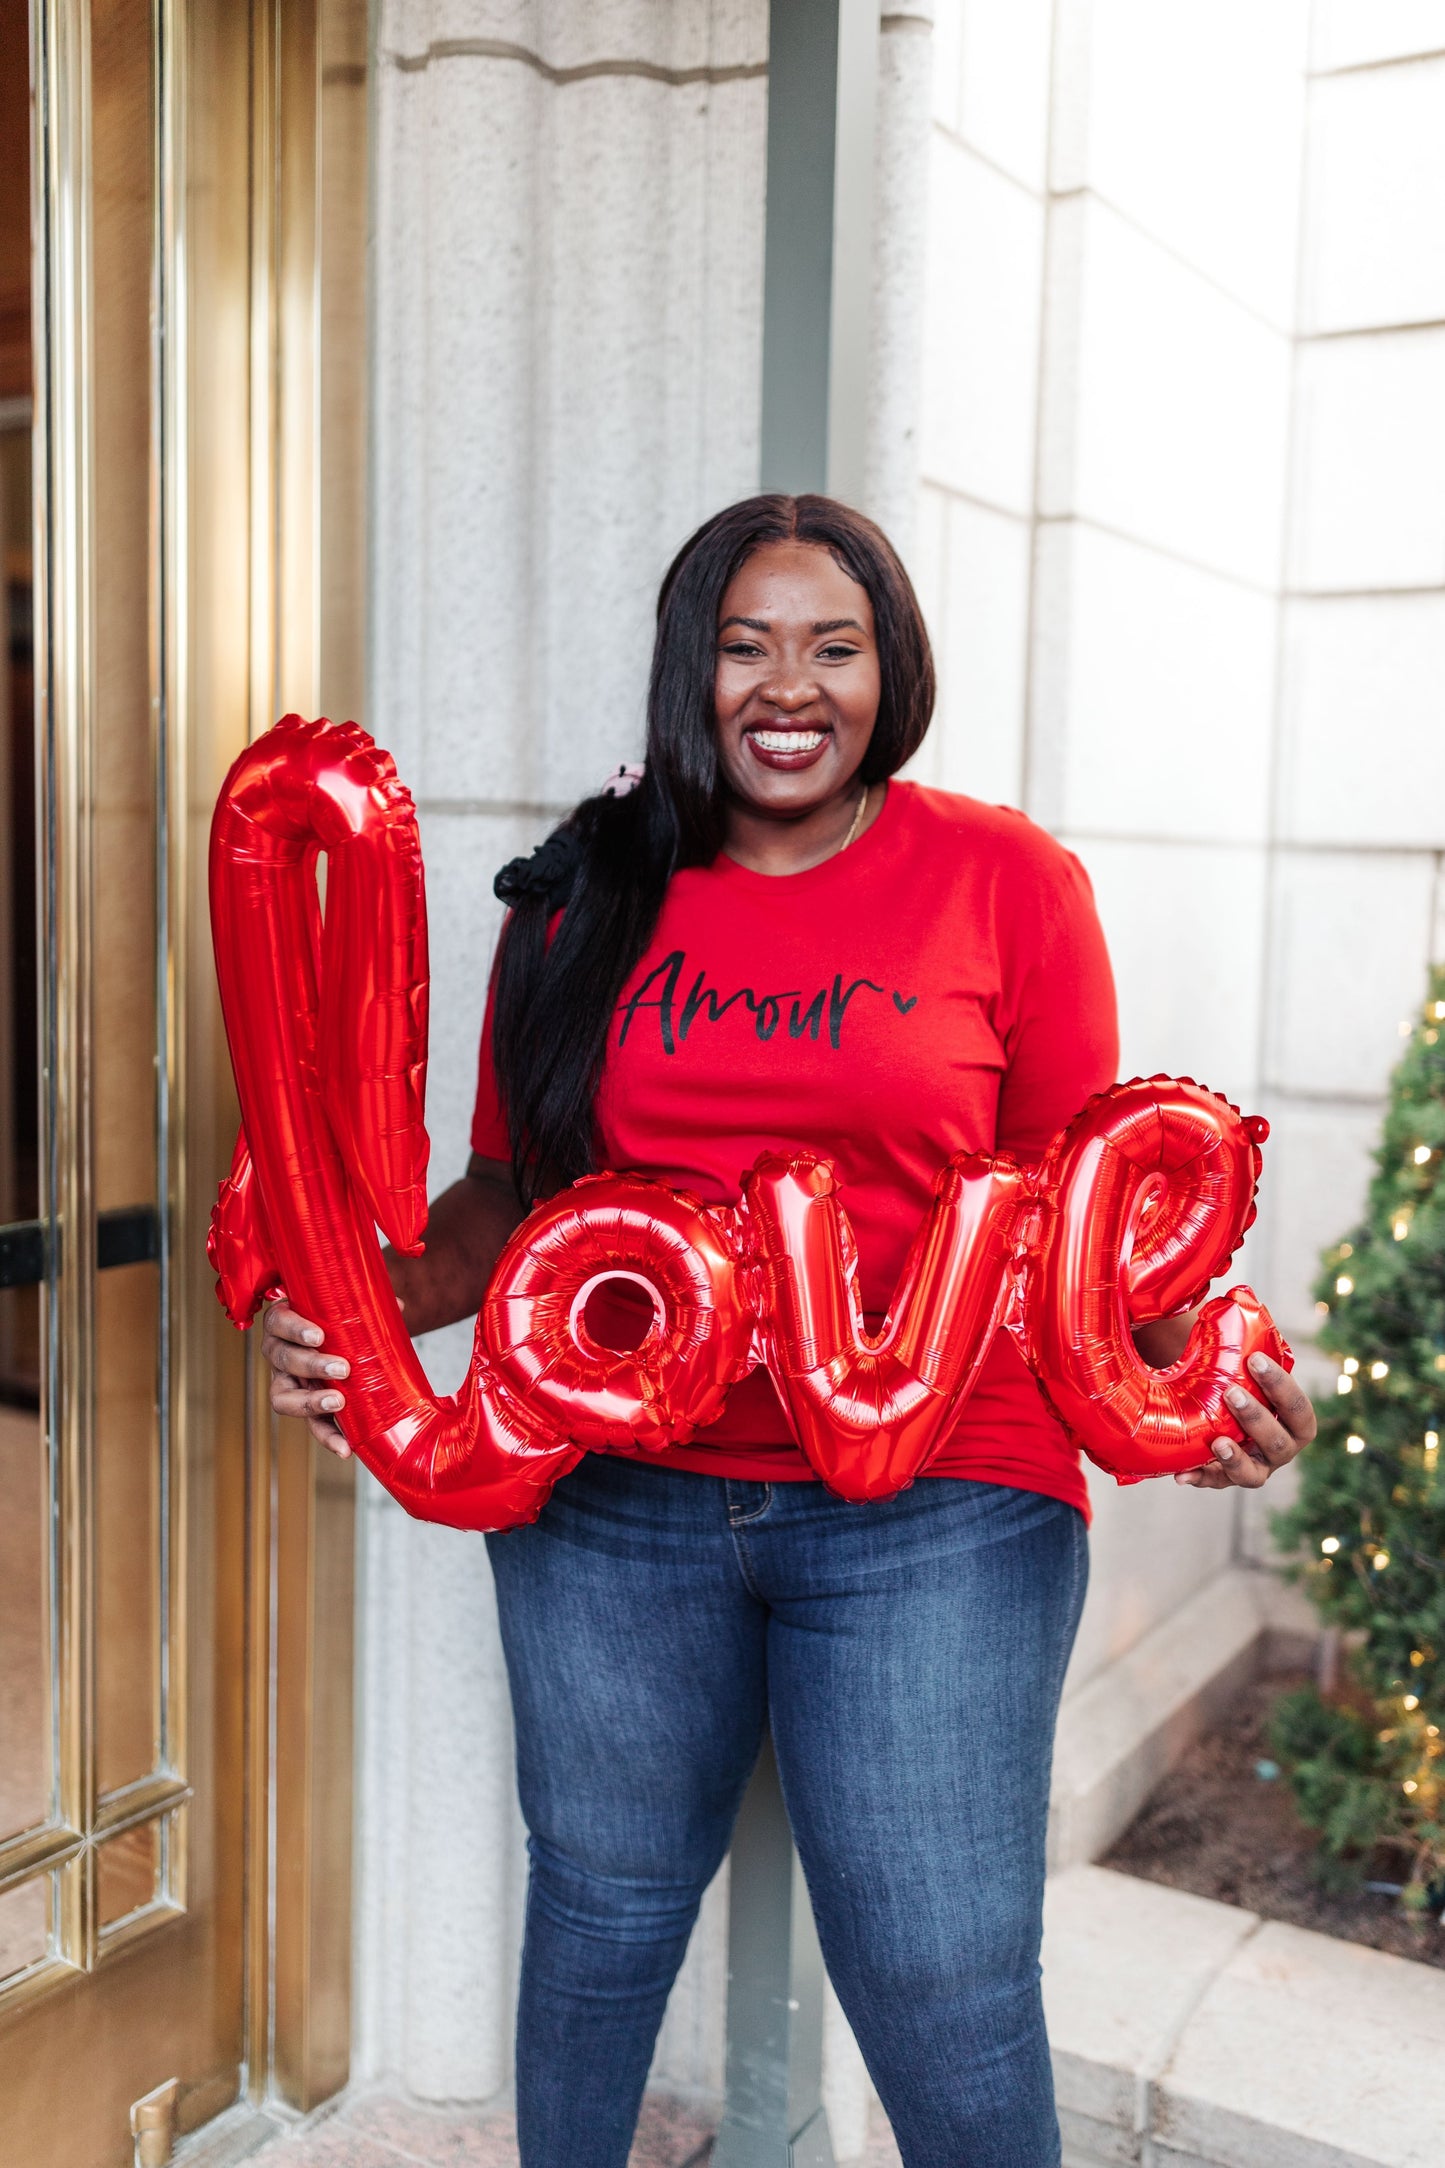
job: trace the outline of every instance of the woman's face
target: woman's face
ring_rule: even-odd
[[[750,811],[794,820],[848,794],[866,751],[880,704],[880,671],[872,606],[868,594],[821,545],[782,541],[759,548],[740,568],[724,594],[720,610],[715,681],[715,714],[721,767],[732,792]]]

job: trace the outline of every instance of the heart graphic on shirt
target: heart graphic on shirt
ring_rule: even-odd
[[[916,1004],[919,997],[915,995],[905,999],[896,989],[891,997],[900,1015],[906,1015]]]

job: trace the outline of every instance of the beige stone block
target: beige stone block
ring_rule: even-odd
[[[1400,1023],[1413,1017],[1424,995],[1436,880],[1434,855],[1423,851],[1373,852],[1299,850],[1280,855],[1274,867],[1270,1001],[1264,1028],[1265,1080],[1282,1093],[1353,1100],[1383,1092],[1404,1047]]]
[[[1445,61],[1438,57],[1409,66],[1376,68],[1317,81],[1310,102],[1309,165],[1301,298],[1302,329],[1315,333],[1438,321],[1445,309]]]
[[[1158,2082],[1154,2127],[1162,2141],[1234,2168],[1440,2168],[1445,2115],[1445,1975],[1431,1967],[1274,1922],[1237,1947],[1197,2003]]]
[[[1051,180],[1055,190],[1087,187],[1214,282],[1283,329],[1290,325],[1295,281],[1295,228],[1305,96],[1306,0],[1215,0],[1207,7],[1160,5],[1157,0],[1069,0],[1055,11]]]
[[[1141,2161],[1143,2140],[1139,2134],[1060,2106],[1059,2115],[1063,2152],[1063,2168],[1136,2168]]]
[[[1123,1486],[1091,1464],[1087,1471],[1093,1516],[1090,1538],[1090,1588],[1064,1687],[1065,1702],[1127,1653],[1233,1563],[1232,1501],[1222,1493],[1194,1493],[1164,1479]]]
[[[1119,2132],[1132,2133],[1142,2125],[1147,2098],[1140,2090],[1168,2059],[1179,2032],[1208,1983],[1258,1923],[1251,1913],[1095,1867],[1080,1865],[1052,1878],[1046,1894],[1043,1957],[1043,1987],[1060,2108]]]
[[[965,0],[956,45],[956,127],[964,140],[1025,186],[1040,192],[1046,183],[1052,9],[1047,0]]]
[[[1049,518],[1076,516],[1269,591],[1277,584],[1290,400],[1290,350],[1288,340],[1109,207],[1088,195],[1058,201],[1050,212],[1038,482],[1039,509]]]
[[[936,741],[934,779],[941,786],[996,803],[1021,804],[1031,534],[1025,521],[957,498],[946,499],[939,575],[938,707],[932,729]]]
[[[1290,842],[1438,849],[1445,845],[1445,734],[1442,730],[1437,689],[1445,676],[1445,593],[1300,598],[1286,607],[1282,686],[1279,797],[1280,837]]]
[[[1041,203],[957,141],[935,132],[930,153],[927,261],[925,279],[919,462],[924,478],[1021,516],[1032,511],[1044,215]]]
[[[1438,587],[1445,578],[1445,404],[1439,399],[1445,329],[1434,327],[1307,341],[1298,348],[1294,417],[1289,584],[1298,591],[1326,594]]]
[[[1146,1798],[1215,1711],[1226,1706],[1253,1670],[1262,1628],[1259,1588],[1270,1576],[1243,1569],[1221,1573],[1064,1703],[1056,1737],[1048,1855],[1056,1869],[1097,1858],[1131,1821]]]
[[[1263,845],[1203,842],[1189,845],[1152,839],[1087,835],[1063,829],[1056,831],[1082,860],[1090,876],[1116,979],[1121,1033],[1121,1076],[1188,1075],[1246,1108],[1253,1104],[1260,1072],[1264,916],[1269,862]]]
[[[1297,1345],[1318,1328],[1313,1289],[1322,1249],[1344,1237],[1362,1210],[1381,1118],[1381,1106],[1303,1103],[1269,1094],[1260,1109],[1272,1123],[1260,1193],[1260,1226],[1263,1249],[1257,1285],[1281,1328]],[[1326,1386],[1334,1392],[1334,1369],[1331,1364]]]
[[[1056,830],[1238,844],[1267,835],[1277,608],[1264,594],[1083,523],[1068,522],[1041,532],[1035,576],[1031,812]]]
[[[1445,50],[1445,0],[1375,0],[1314,0],[1310,64],[1317,71],[1348,68]]]

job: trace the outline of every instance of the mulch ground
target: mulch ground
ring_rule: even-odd
[[[1261,1779],[1255,1765],[1272,1759],[1267,1733],[1270,1710],[1279,1696],[1305,1680],[1273,1677],[1249,1688],[1220,1728],[1200,1739],[1173,1769],[1101,1865],[1241,1907],[1258,1914],[1445,1969],[1445,1925],[1428,1914],[1423,1921],[1402,1914],[1392,1897],[1357,1887],[1340,1893],[1321,1885],[1317,1863],[1317,1838],[1300,1824],[1286,1778]],[[1363,1869],[1361,1879],[1398,1883],[1403,1873],[1403,1854],[1382,1850]]]

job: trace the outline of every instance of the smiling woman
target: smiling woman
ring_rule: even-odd
[[[534,1524],[488,1538],[511,1686],[531,1872],[518,2028],[517,2119],[524,2168],[622,2168],[667,1995],[768,1724],[829,1970],[908,2161],[1044,2168],[1060,2158],[1037,1967],[1051,1730],[1085,1583],[1087,1494],[1077,1455],[1008,1337],[982,1333],[976,1381],[911,1489],[851,1505],[818,1483],[766,1368],[755,1369],[683,1446],[626,1427],[559,1480]],[[869,1329],[881,1323],[943,1163],[961,1152],[1034,1160],[1094,1093],[1113,1083],[1117,1054],[1112,979],[1086,876],[1075,858],[1021,814],[897,780],[929,724],[934,674],[919,609],[894,551],[871,522],[825,498],[766,496],[728,508],[694,534],[663,581],[651,683],[647,767],[636,791],[587,799],[533,857],[498,877],[510,913],[483,1031],[469,1173],[433,1203],[425,1253],[388,1261],[413,1334],[476,1312],[525,1207],[595,1169],[629,1170],[733,1215],[743,1169],[830,1160],[846,1192],[856,1249],[838,1236],[827,1299],[809,1306],[807,1273],[775,1246],[770,1300],[812,1363],[855,1286]],[[347,1369],[311,1323],[278,1303],[267,1322],[274,1404],[341,1451]],[[612,1348],[635,1346],[646,1290],[610,1281],[589,1291],[588,1327]]]

